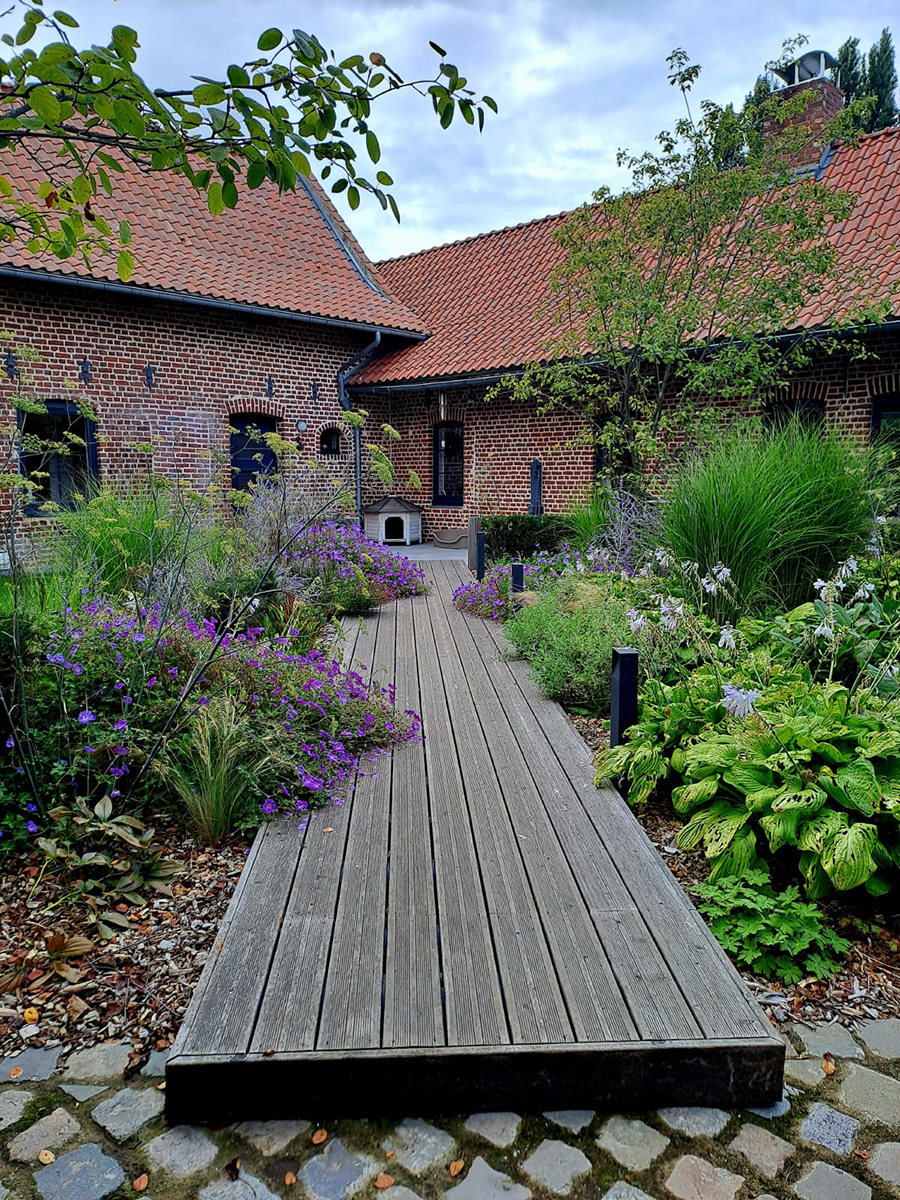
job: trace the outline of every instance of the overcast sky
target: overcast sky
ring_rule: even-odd
[[[341,57],[378,50],[407,79],[434,71],[437,59],[428,46],[429,38],[440,44],[473,87],[496,98],[501,115],[489,118],[481,137],[460,120],[444,133],[424,100],[411,95],[386,97],[372,118],[381,140],[384,167],[392,174],[403,221],[399,226],[369,198],[347,219],[372,259],[400,254],[577,206],[598,186],[623,183],[614,161],[618,147],[642,150],[680,115],[679,98],[666,82],[666,55],[680,45],[704,68],[696,96],[740,103],[766,61],[776,56],[784,39],[799,32],[809,34],[811,47],[835,51],[848,36],[857,36],[866,50],[897,10],[883,0],[723,0],[440,0],[329,0],[315,4],[270,0],[60,0],[81,21],[83,41],[106,41],[113,23],[131,24],[140,34],[139,70],[152,86],[184,85],[192,74],[223,77],[226,65],[251,58],[260,32],[269,26],[306,28]]]

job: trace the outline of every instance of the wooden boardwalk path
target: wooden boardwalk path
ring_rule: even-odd
[[[346,623],[345,660],[397,684],[397,705],[423,714],[425,743],[400,747],[360,780],[347,803],[315,812],[304,838],[292,825],[269,823],[258,835],[167,1066],[167,1110],[170,1119],[215,1122],[331,1111],[345,1116],[491,1109],[632,1108],[655,1104],[766,1104],[781,1096],[784,1047],[618,793],[595,789],[589,751],[558,705],[539,696],[522,662],[505,660],[503,631],[452,609],[452,591],[467,574],[458,562],[434,562],[432,592]]]

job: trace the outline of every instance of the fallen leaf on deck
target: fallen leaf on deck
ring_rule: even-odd
[[[312,1144],[318,1145],[324,1142],[328,1136],[327,1129],[317,1129],[312,1136]]]
[[[10,1079],[15,1080],[19,1079],[23,1073],[23,1067],[17,1066],[10,1069]]]
[[[241,1161],[239,1157],[235,1157],[227,1163],[224,1168],[226,1174],[230,1180],[234,1181],[238,1179],[240,1174]]]
[[[297,1181],[297,1177],[295,1173],[289,1170],[284,1177],[284,1184],[288,1187],[293,1187]]]
[[[385,1156],[388,1160],[389,1159],[393,1157],[395,1153],[394,1150],[389,1150],[385,1152]]]
[[[39,1010],[35,1007],[31,1006],[24,1010],[24,1018],[27,1024],[36,1024],[39,1020]]]
[[[395,1182],[394,1177],[383,1173],[378,1175],[374,1182],[374,1186],[376,1189],[383,1190],[391,1187]]]
[[[145,1173],[137,1177],[132,1183],[132,1187],[135,1192],[142,1192],[146,1190],[149,1183],[149,1176]]]
[[[860,1149],[854,1149],[853,1152],[854,1155],[864,1160],[868,1160],[870,1157],[870,1152]]]
[[[834,1062],[830,1054],[826,1054],[823,1058],[821,1066],[824,1073],[829,1076],[834,1075],[836,1068]]]
[[[41,1149],[38,1154],[38,1160],[45,1165],[49,1165],[55,1161],[55,1155],[50,1149]]]
[[[325,833],[329,833],[334,831],[332,827],[325,827],[322,832]]]
[[[460,1159],[458,1160],[454,1160],[449,1166],[449,1173],[451,1177],[456,1178],[461,1172],[465,1165],[465,1159]]]

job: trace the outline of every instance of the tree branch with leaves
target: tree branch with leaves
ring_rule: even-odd
[[[410,90],[428,101],[443,128],[448,128],[457,113],[468,124],[483,130],[486,110],[498,111],[491,96],[478,97],[438,44],[429,43],[440,62],[434,75],[403,78],[380,53],[352,53],[338,60],[313,34],[269,28],[260,35],[255,53],[242,64],[230,64],[219,78],[195,77],[192,85],[173,90],[150,87],[135,70],[140,46],[137,32],[121,24],[113,28],[108,46],[79,49],[71,38],[79,23],[65,11],[46,12],[42,0],[19,0],[4,14],[8,27],[1,40],[13,53],[0,60],[0,159],[14,153],[36,156],[47,174],[36,196],[20,194],[0,169],[0,239],[24,242],[31,254],[50,253],[63,260],[79,253],[86,261],[93,250],[118,253],[119,275],[126,280],[134,269],[129,223],[111,224],[91,206],[101,193],[114,198],[116,176],[124,171],[123,160],[141,170],[181,174],[203,194],[213,215],[237,207],[241,188],[252,190],[269,181],[284,193],[314,173],[355,210],[366,192],[399,220],[391,175],[381,167],[381,146],[371,122],[373,107],[387,95]]]

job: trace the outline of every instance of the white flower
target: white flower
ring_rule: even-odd
[[[831,626],[824,620],[815,628],[814,633],[816,636],[827,637],[833,637],[834,632]]]
[[[717,583],[709,576],[703,576],[700,581],[702,587],[708,594],[713,595],[717,592]]]
[[[682,571],[697,573],[699,570],[699,563],[688,560],[683,560],[680,565]]]
[[[671,561],[667,552],[663,548],[658,548],[655,552],[655,557],[658,564],[662,570],[666,570],[669,566]]]
[[[633,608],[626,613],[629,619],[630,628],[632,633],[637,633],[643,628],[646,623],[646,618],[635,609]]]
[[[824,597],[824,594],[827,588],[827,582],[819,578],[814,582],[813,586],[814,590],[819,592],[820,596]]]
[[[733,628],[728,624],[720,629],[720,637],[718,643],[718,647],[733,651],[736,649],[736,645]]]
[[[731,570],[720,562],[713,567],[711,573],[718,583],[725,583],[731,578]]]
[[[858,571],[858,566],[855,558],[851,557],[839,564],[838,579],[845,580],[852,578]]]
[[[743,689],[727,683],[722,689],[723,703],[726,710],[729,714],[739,719],[743,719],[754,712],[754,703],[760,697],[761,692],[755,689]]]
[[[852,599],[855,600],[867,600],[874,594],[875,588],[874,584],[871,582],[864,582],[859,587]]]
[[[643,566],[638,573],[639,577],[644,578],[649,578],[652,574],[652,569],[649,563],[648,563]]]
[[[887,524],[887,519],[884,515],[880,515],[876,517],[876,524],[883,526]]]

